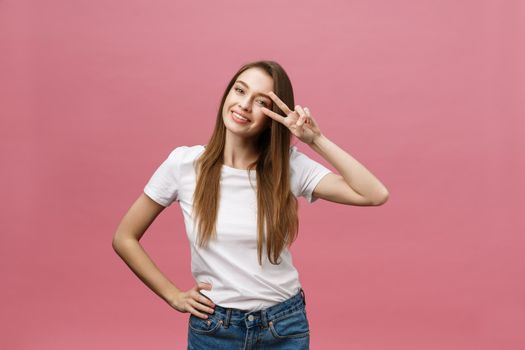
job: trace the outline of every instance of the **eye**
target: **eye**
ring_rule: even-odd
[[[269,105],[263,100],[259,100],[259,102],[263,103],[261,105],[265,106],[266,107]]]
[[[235,91],[241,91],[242,93],[243,90],[241,88],[235,87]]]

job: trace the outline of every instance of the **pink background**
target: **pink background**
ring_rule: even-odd
[[[283,65],[293,81],[297,103],[310,107],[324,134],[371,170],[390,190],[390,200],[382,207],[345,206],[320,200],[310,205],[301,197],[301,232],[292,250],[306,295],[313,349],[449,349],[525,349],[525,259],[524,255],[525,101],[525,4],[521,1],[293,1],[211,1],[207,2],[87,0],[23,1],[0,1],[0,86],[2,193],[0,349],[183,349],[186,345],[188,315],[177,312],[145,286],[113,251],[110,243],[119,222],[156,168],[175,146],[207,143],[224,87],[241,64],[256,59],[274,59]],[[189,249],[179,206],[175,203],[160,215],[141,242],[160,269],[182,290],[192,288]],[[334,170],[323,158],[297,140],[298,148]]]

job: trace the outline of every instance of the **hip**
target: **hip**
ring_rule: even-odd
[[[202,349],[211,348],[215,350],[226,349],[251,349],[263,346],[273,349],[287,348],[302,349],[309,349],[309,323],[306,310],[306,299],[304,291],[301,287],[298,293],[286,300],[270,307],[255,311],[249,311],[226,307],[216,304],[214,313],[208,315],[209,319],[202,319],[190,313],[188,325],[188,349]]]

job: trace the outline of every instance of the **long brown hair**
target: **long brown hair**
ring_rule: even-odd
[[[297,212],[298,208],[297,200],[290,188],[290,173],[289,169],[290,147],[292,134],[287,127],[272,119],[269,127],[265,129],[259,134],[255,142],[259,157],[249,165],[247,172],[256,168],[257,194],[257,241],[259,266],[261,265],[263,242],[266,243],[268,259],[274,265],[279,264],[278,259],[285,245],[290,246],[297,236],[299,225]],[[292,109],[295,105],[292,86],[288,75],[280,65],[274,61],[262,60],[244,64],[231,79],[224,92],[217,115],[215,127],[202,155],[196,161],[197,183],[193,198],[193,207],[194,221],[198,220],[198,228],[199,246],[207,246],[209,239],[216,237],[216,224],[220,190],[220,181],[225,143],[226,128],[223,121],[222,111],[226,98],[238,76],[247,69],[254,67],[260,68],[273,78],[274,85],[273,90],[286,105]],[[286,116],[274,102],[272,111]]]

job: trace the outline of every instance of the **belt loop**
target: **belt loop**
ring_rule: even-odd
[[[305,293],[303,289],[303,288],[300,289],[303,300],[304,305],[306,306],[306,300]]]
[[[229,322],[231,317],[231,308],[227,308],[226,311],[226,315],[223,326],[226,328],[229,326]]]
[[[263,328],[268,328],[267,317],[267,309],[263,309],[262,311],[261,309],[261,319],[263,326]]]

